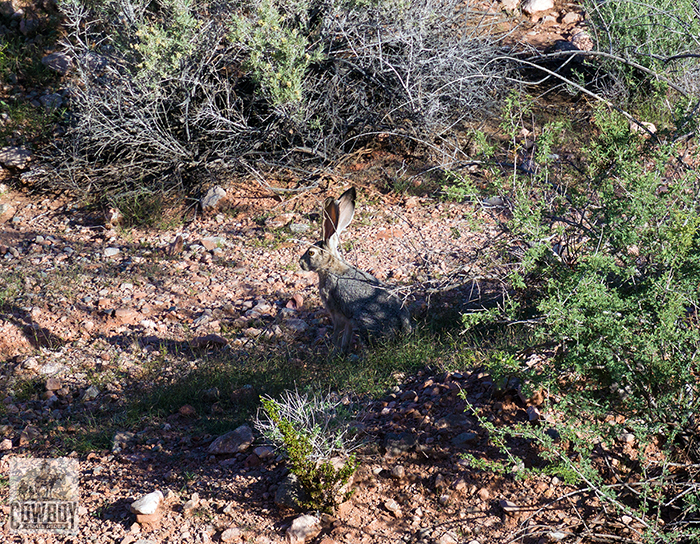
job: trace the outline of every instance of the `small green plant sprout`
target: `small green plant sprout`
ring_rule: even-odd
[[[269,440],[284,450],[290,464],[290,471],[298,478],[309,499],[299,506],[330,513],[351,494],[345,489],[358,466],[356,456],[350,452],[352,443],[348,435],[349,429],[344,420],[342,404],[329,395],[324,397],[287,390],[278,401],[268,397],[261,397],[262,409],[255,420],[255,427]]]

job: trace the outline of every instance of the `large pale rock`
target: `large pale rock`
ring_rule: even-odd
[[[531,15],[554,8],[553,0],[526,0],[523,5],[522,9],[526,14]]]
[[[320,519],[311,515],[302,515],[294,520],[286,532],[286,540],[288,544],[303,544],[315,537],[319,534],[322,528]]]
[[[243,533],[240,528],[236,527],[230,527],[223,531],[220,538],[222,542],[229,544],[230,543],[237,543],[242,542],[243,537]]]
[[[0,148],[0,164],[7,167],[22,170],[27,169],[32,158],[31,152],[25,148],[12,146],[14,147],[6,147]]]
[[[233,454],[245,451],[249,447],[253,440],[252,429],[247,425],[243,425],[232,431],[219,437],[208,447],[208,452],[212,454]]]
[[[163,500],[163,493],[157,490],[144,496],[133,502],[130,506],[130,511],[135,514],[151,515],[156,513],[160,504],[161,500]]]

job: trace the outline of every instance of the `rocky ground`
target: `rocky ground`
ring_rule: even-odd
[[[258,345],[284,345],[301,360],[309,350],[326,351],[330,324],[315,290],[316,275],[299,270],[298,257],[318,235],[318,209],[323,199],[355,184],[359,191],[358,213],[343,243],[349,261],[398,287],[418,320],[482,297],[498,288],[490,255],[499,234],[497,208],[448,203],[413,192],[385,190],[375,181],[402,167],[403,158],[382,150],[366,151],[322,179],[317,189],[284,198],[249,180],[228,180],[225,198],[206,213],[189,213],[190,221],[154,230],[124,228],[117,214],[82,209],[77,203],[59,196],[35,196],[23,190],[19,173],[32,164],[22,150],[9,147],[12,163],[0,172],[0,362],[3,403],[0,415],[0,501],[3,517],[9,513],[8,458],[69,455],[78,459],[80,468],[80,532],[73,536],[11,534],[5,525],[1,541],[48,543],[244,542],[271,543],[294,539],[289,530],[301,514],[280,504],[279,490],[289,470],[283,459],[256,435],[228,449],[195,424],[199,415],[186,402],[156,424],[111,431],[107,443],[65,449],[84,430],[79,422],[121,410],[140,390],[132,386],[155,368],[169,377],[212,357],[222,358]],[[364,444],[356,451],[361,464],[353,483],[354,495],[333,514],[311,520],[307,541],[326,544],[415,542],[442,543],[552,542],[570,538],[591,539],[601,531],[594,497],[578,495],[556,477],[543,475],[525,481],[472,468],[461,454],[487,459],[499,456],[473,414],[478,408],[496,425],[528,420],[534,425],[555,425],[539,412],[540,397],[525,399],[514,390],[498,390],[482,367],[449,368],[430,360],[416,376],[397,375],[395,387],[379,400],[346,395]],[[516,35],[526,46],[544,49],[559,41],[582,39],[582,15],[576,7],[558,1],[552,8],[519,17]],[[156,515],[136,518],[130,503],[158,489],[163,495]],[[35,100],[40,108],[57,92],[25,89],[7,82],[3,95]],[[638,540],[640,528],[622,515],[614,527],[615,540]],[[19,29],[28,27],[29,14],[11,16]],[[483,5],[493,12],[514,8],[504,2]],[[537,462],[525,441],[513,444]],[[620,450],[632,448],[633,437],[621,437]],[[351,358],[369,348],[357,344]],[[215,415],[218,392],[213,392],[211,406]]]
[[[65,436],[80,435],[85,414],[98,418],[119,409],[138,391],[133,386],[149,365],[172,363],[162,373],[175,373],[201,360],[202,351],[225,357],[264,337],[269,344],[287,344],[303,358],[309,345],[326,350],[330,325],[316,293],[314,274],[299,270],[297,258],[317,235],[318,206],[326,194],[337,194],[351,182],[360,188],[358,214],[348,233],[348,259],[392,283],[410,286],[403,291],[417,316],[441,311],[440,305],[482,296],[490,273],[488,253],[498,232],[494,210],[378,191],[365,181],[398,158],[377,151],[313,192],[284,200],[250,184],[230,184],[218,210],[175,228],[153,232],[110,226],[108,218],[74,210],[70,202],[52,198],[41,200],[7,189],[0,199],[13,213],[5,215],[0,243],[3,268],[2,379],[7,388],[3,401],[0,467],[6,476],[10,456],[53,456],[67,453]],[[537,410],[542,398],[524,399],[514,390],[498,391],[483,368],[466,367],[448,371],[437,361],[426,361],[426,369],[413,376],[397,376],[393,390],[378,400],[348,397],[364,444],[358,451],[360,467],[353,484],[354,494],[333,516],[323,515],[308,541],[325,543],[464,542],[554,541],[593,529],[585,525],[596,501],[565,498],[572,490],[556,477],[543,476],[525,481],[474,469],[461,455],[467,452],[485,460],[499,456],[471,410],[482,410],[494,422],[532,421],[533,425],[550,425]],[[166,418],[133,433],[128,427],[109,435],[109,445],[70,453],[80,461],[80,535],[18,537],[3,529],[6,542],[281,542],[300,513],[279,504],[278,490],[289,470],[282,458],[256,437],[222,449],[213,436],[197,429],[194,409],[185,403]],[[158,489],[164,496],[156,516],[137,519],[128,506],[135,500]],[[432,287],[453,287],[454,297],[431,300],[424,294]],[[163,356],[163,346],[179,346],[180,357]],[[0,487],[3,513],[7,514],[8,486]],[[19,389],[22,379],[34,384],[34,390]],[[633,538],[635,527],[624,528]],[[356,346],[355,356],[367,347]]]

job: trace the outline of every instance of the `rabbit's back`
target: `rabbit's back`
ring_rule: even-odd
[[[321,280],[319,285],[322,298],[331,314],[341,315],[352,322],[358,329],[371,337],[396,334],[400,332],[409,333],[411,328],[409,314],[397,295],[391,292],[391,288],[381,282],[371,274],[349,266],[340,273],[327,273]]]

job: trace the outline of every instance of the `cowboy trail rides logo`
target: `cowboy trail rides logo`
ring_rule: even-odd
[[[78,529],[78,460],[69,458],[43,459],[10,458],[10,531],[17,533],[49,532],[67,534],[76,534]]]

